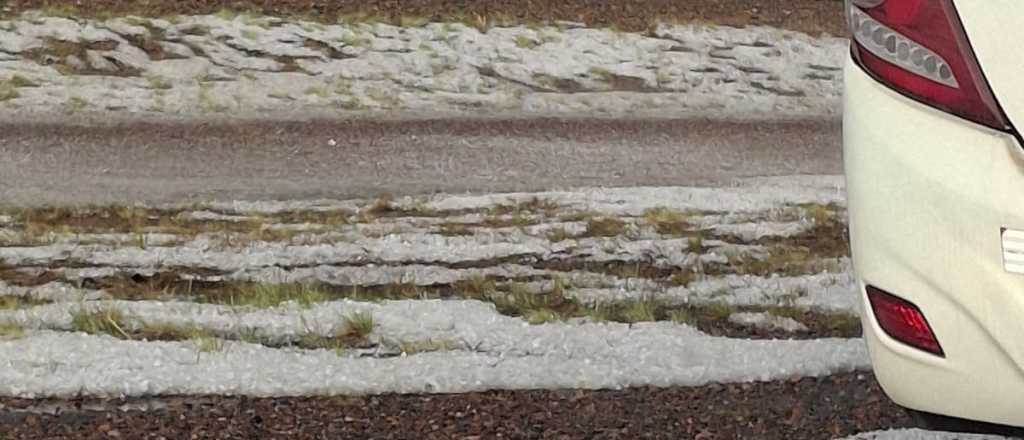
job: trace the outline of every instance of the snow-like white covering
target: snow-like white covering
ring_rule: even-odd
[[[483,31],[457,23],[431,23],[424,26],[398,27],[385,24],[323,24],[291,19],[268,26],[258,17],[180,16],[174,20],[146,19],[144,27],[123,18],[95,20],[26,16],[0,22],[0,78],[22,75],[40,86],[23,88],[0,113],[18,117],[33,111],[59,111],[71,97],[77,97],[90,108],[112,109],[126,113],[170,114],[205,119],[211,114],[248,115],[254,114],[313,115],[363,114],[376,110],[405,110],[436,113],[477,113],[481,107],[513,114],[582,114],[766,118],[835,116],[839,113],[842,62],[848,40],[763,27],[738,28],[702,25],[663,25],[644,33],[618,32],[608,29],[541,27],[495,27]],[[111,42],[117,47],[39,61],[30,54],[46,47],[51,39],[82,43]],[[152,58],[132,41],[146,40],[163,47],[169,59]],[[130,68],[139,75],[117,76],[119,66]],[[84,75],[87,70],[110,75]]]
[[[409,284],[424,286],[455,283],[461,281],[484,277],[516,278],[559,275],[552,271],[535,269],[529,266],[512,264],[501,265],[483,268],[453,269],[442,266],[411,264],[398,266],[320,266],[305,268],[284,269],[279,267],[255,268],[236,271],[222,278],[230,280],[275,283],[305,283],[313,281],[332,285],[347,286],[372,286],[394,284]],[[204,277],[208,279],[217,277]]]
[[[852,272],[848,270],[836,273],[831,272],[793,277],[762,277],[746,275],[732,275],[700,281],[686,288],[671,289],[665,293],[665,297],[682,296],[687,301],[698,303],[723,302],[734,305],[749,305],[780,304],[811,308],[823,311],[845,312],[860,315],[860,298],[856,281]]]
[[[918,429],[903,429],[899,430],[891,430],[862,433],[842,439],[843,440],[993,440],[1008,439],[1005,437],[993,435],[970,434],[930,431]]]
[[[0,395],[28,397],[87,395],[92,396],[133,396],[163,394],[235,394],[265,396],[385,393],[465,392],[495,389],[579,388],[588,389],[642,386],[702,385],[711,382],[765,381],[791,377],[819,376],[866,368],[868,359],[861,340],[826,339],[810,341],[754,341],[707,337],[683,326],[661,323],[632,326],[591,325],[578,335],[587,341],[553,337],[548,343],[527,340],[523,343],[537,345],[537,349],[519,354],[463,351],[426,353],[392,358],[350,358],[327,351],[284,350],[243,343],[227,343],[220,352],[199,353],[191,342],[141,342],[78,334],[39,332],[18,340],[0,342]],[[582,350],[588,346],[596,351]]]
[[[53,282],[38,286],[29,287],[8,285],[6,282],[0,281],[0,297],[7,296],[24,297],[38,300],[64,302],[69,302],[103,299],[110,296],[101,291],[90,289],[83,289],[77,288],[66,283],[57,282]]]
[[[809,203],[845,205],[845,178],[841,175],[801,175],[735,179],[732,184],[718,187],[640,187],[618,188],[585,187],[569,190],[483,194],[440,194],[428,196],[400,197],[390,201],[395,207],[405,209],[426,209],[438,211],[479,210],[503,205],[510,206],[540,200],[568,211],[575,209],[606,215],[642,216],[646,209],[665,207],[681,210],[739,213],[775,210],[787,205]],[[231,212],[246,215],[265,214],[269,215],[287,211],[318,211],[341,209],[353,211],[374,203],[374,200],[339,200],[321,199],[317,200],[257,201],[224,201],[208,203],[209,208],[222,212]]]
[[[200,221],[213,221],[236,222],[240,222],[250,220],[250,217],[237,215],[227,215],[211,211],[202,210],[198,211],[189,212],[188,216],[191,220]]]
[[[469,300],[335,301],[304,307],[291,303],[267,309],[169,301],[106,301],[105,294],[56,283],[31,289],[0,285],[0,294],[28,295],[57,302],[18,310],[0,311],[0,323],[14,323],[29,329],[26,338],[0,342],[0,395],[67,396],[80,392],[98,396],[211,393],[278,395],[402,392],[456,392],[493,389],[552,388],[610,388],[645,385],[689,385],[821,375],[866,368],[869,362],[861,340],[759,341],[711,337],[691,327],[667,322],[629,324],[572,321],[530,326],[522,319],[498,314],[490,303]],[[542,224],[522,229],[506,228],[450,238],[436,234],[437,220],[381,218],[371,225],[358,225],[311,244],[260,241],[227,246],[208,233],[166,248],[100,240],[91,242],[62,241],[34,247],[0,248],[0,264],[26,266],[24,270],[53,270],[70,280],[129,274],[150,275],[170,267],[198,279],[279,282],[319,281],[337,285],[365,286],[396,283],[438,285],[486,276],[506,278],[537,277],[528,288],[548,291],[556,278],[566,281],[566,294],[588,302],[647,297],[676,304],[791,305],[833,311],[855,311],[859,303],[848,260],[821,261],[827,272],[790,277],[701,276],[684,287],[668,287],[643,278],[624,278],[585,271],[561,272],[531,268],[530,262],[568,258],[584,262],[629,262],[698,269],[712,263],[726,263],[730,255],[763,258],[766,249],[754,244],[704,240],[699,253],[690,251],[690,240],[657,235],[642,217],[646,209],[662,207],[711,213],[694,215],[694,224],[752,240],[766,235],[785,236],[805,231],[810,223],[799,219],[798,203],[843,204],[843,182],[840,176],[803,176],[783,178],[743,179],[726,188],[633,188],[480,195],[443,195],[393,200],[398,208],[460,211],[461,220],[474,221],[464,211],[543,199],[559,208],[538,217]],[[229,342],[221,352],[199,353],[190,341],[168,343],[129,341],[68,333],[73,313],[82,309],[116,308],[124,313],[129,329],[151,324],[198,327],[227,338],[252,335],[272,343],[284,343],[308,334],[333,335],[354,312],[370,313],[376,322],[369,339],[382,345],[443,343],[444,351],[387,358],[394,350],[341,354]],[[630,233],[623,236],[569,239],[553,244],[542,233],[553,224],[564,225],[558,215],[584,210],[626,220]],[[198,218],[216,221],[290,210],[360,209],[374,201],[319,201],[315,202],[237,202],[214,207]],[[402,231],[369,234],[398,225]]]
[[[259,309],[179,302],[137,301],[94,301],[86,303],[58,303],[11,311],[0,311],[0,323],[13,323],[27,328],[72,330],[72,314],[81,310],[119,310],[126,319],[128,328],[133,329],[145,325],[171,325],[181,327],[197,327],[221,335],[254,335],[274,343],[283,343],[308,333],[329,336],[344,326],[346,317],[360,312],[374,316],[375,326],[370,339],[377,341],[421,342],[440,339],[487,352],[546,354],[577,350],[584,353],[604,350],[603,343],[591,341],[606,339],[605,332],[631,328],[624,324],[593,324],[563,323],[540,326],[529,326],[521,319],[498,314],[491,304],[470,300],[408,300],[373,303],[343,300],[312,305],[306,310],[292,303],[269,309]],[[740,317],[743,324],[770,325],[773,321],[757,317]],[[800,325],[794,321],[777,323],[782,326]]]
[[[842,175],[809,175],[737,179],[734,185],[722,187],[641,187],[619,188],[583,188],[570,191],[561,191],[460,196],[452,195],[438,196],[424,204],[428,208],[439,210],[478,209],[496,205],[526,202],[536,198],[551,201],[563,207],[614,215],[640,216],[648,209],[668,206],[675,209],[692,209],[700,211],[726,211],[735,212],[768,210],[790,204],[812,203],[845,205],[845,182]]]
[[[722,303],[737,306],[760,306],[783,305],[801,307],[826,312],[848,313],[854,315],[860,315],[860,298],[853,274],[847,268],[841,272],[828,272],[790,277],[763,277],[748,275],[728,275],[717,277],[708,277],[691,283],[685,287],[662,288],[635,280],[618,280],[616,287],[586,287],[570,290],[566,293],[586,303],[604,302],[648,298],[674,305]],[[580,279],[588,278],[581,274]]]
[[[711,225],[715,234],[724,235],[733,235],[742,240],[749,241],[754,241],[766,237],[790,237],[807,231],[813,224],[806,222],[750,222],[746,223],[722,224]]]
[[[198,268],[229,272],[262,267],[309,267],[325,265],[406,264],[448,264],[473,263],[520,257],[546,259],[574,257],[583,262],[638,261],[665,266],[685,267],[696,263],[727,262],[727,256],[742,255],[751,258],[763,258],[766,254],[761,246],[730,244],[715,240],[707,242],[707,252],[698,255],[689,251],[689,239],[656,239],[634,240],[622,238],[588,238],[552,243],[549,239],[521,234],[508,241],[503,237],[483,235],[449,237],[419,232],[387,235],[383,237],[359,237],[347,242],[312,244],[294,244],[282,242],[254,242],[243,247],[225,248],[200,238],[175,247],[121,247],[106,245],[55,244],[32,247],[0,247],[0,262],[20,266],[43,266],[70,261],[78,264],[128,268],[179,267]]]
[[[567,244],[553,243],[541,238],[525,238],[519,243],[486,240],[473,237],[447,237],[423,234],[396,234],[378,238],[364,237],[351,243],[308,245],[292,245],[274,242],[258,242],[244,248],[227,250],[215,248],[209,243],[201,241],[190,242],[178,247],[132,248],[115,248],[93,245],[54,245],[25,248],[0,248],[0,261],[13,265],[48,265],[57,261],[73,261],[91,265],[121,267],[183,267],[230,271],[234,271],[252,267],[338,265],[355,265],[368,262],[387,263],[412,263],[419,262],[452,264],[522,255],[542,255],[553,252],[562,252],[567,248]]]

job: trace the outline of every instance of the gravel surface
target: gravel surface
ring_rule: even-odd
[[[361,397],[256,399],[225,396],[169,397],[156,399],[44,401],[0,399],[0,436],[15,438],[345,438],[485,438],[632,439],[636,438],[753,439],[831,439],[868,431],[912,426],[909,417],[886,399],[869,373],[852,373],[821,378],[763,383],[706,386],[691,388],[636,388],[617,391],[507,391],[450,395],[386,395]],[[113,410],[117,408],[151,408],[147,410]]]

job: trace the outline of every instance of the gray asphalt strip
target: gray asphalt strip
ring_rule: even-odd
[[[544,119],[333,120],[196,124],[134,122],[86,126],[47,124],[0,124],[0,204],[22,206],[60,204],[156,203],[224,199],[295,199],[360,197],[394,194],[525,191],[586,186],[619,187],[653,185],[719,186],[739,177],[803,174],[841,174],[840,124],[839,120],[763,122],[686,120]]]

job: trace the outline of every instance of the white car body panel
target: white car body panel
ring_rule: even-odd
[[[881,330],[871,313],[863,313],[864,332],[879,383],[896,403],[916,410],[988,422],[1024,426],[1024,276],[1004,269],[1001,228],[1024,229],[1024,152],[1014,135],[989,129],[908,99],[878,82],[848,59],[845,70],[844,119],[844,154],[849,203],[851,245],[854,265],[867,311],[863,284],[869,284],[915,303],[925,315],[946,354],[943,359],[900,343]],[[1017,89],[997,98],[1006,105],[1011,101],[1024,113],[1024,93]],[[1015,50],[1013,45],[1004,49],[985,48],[979,51],[997,59],[996,50]],[[963,2],[992,5],[1010,3],[1006,0]],[[997,90],[1005,91],[1013,85],[1004,82]]]
[[[955,4],[969,40],[981,67],[998,101],[1011,121],[1016,125],[1024,126],[1024,58],[1021,54],[1024,32],[1020,17],[1024,16],[1024,2],[1013,0],[957,0]]]

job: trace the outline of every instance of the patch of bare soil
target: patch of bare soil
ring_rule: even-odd
[[[8,14],[16,14],[29,9],[45,9],[63,14],[87,17],[98,17],[127,14],[147,16],[169,16],[179,14],[210,14],[221,10],[248,11],[275,16],[297,16],[307,19],[332,22],[342,18],[385,21],[397,24],[417,22],[427,19],[435,21],[459,21],[481,27],[506,24],[563,21],[581,22],[594,26],[609,26],[632,31],[647,29],[658,21],[683,22],[705,22],[734,26],[766,25],[812,33],[844,34],[845,28],[841,0],[627,0],[604,1],[582,0],[334,0],[170,0],[164,1],[134,0],[12,0],[7,2]]]
[[[503,391],[448,395],[394,395],[351,397],[250,398],[224,396],[172,397],[131,401],[48,401],[0,399],[0,437],[6,438],[133,439],[166,438],[243,438],[286,439],[359,438],[394,439],[508,438],[595,439],[740,439],[832,439],[867,431],[911,426],[911,419],[885,397],[870,373],[852,373],[835,376],[749,384],[714,384],[700,387],[640,388],[612,391],[559,390],[555,391]],[[121,411],[117,407],[151,407],[148,411]]]

